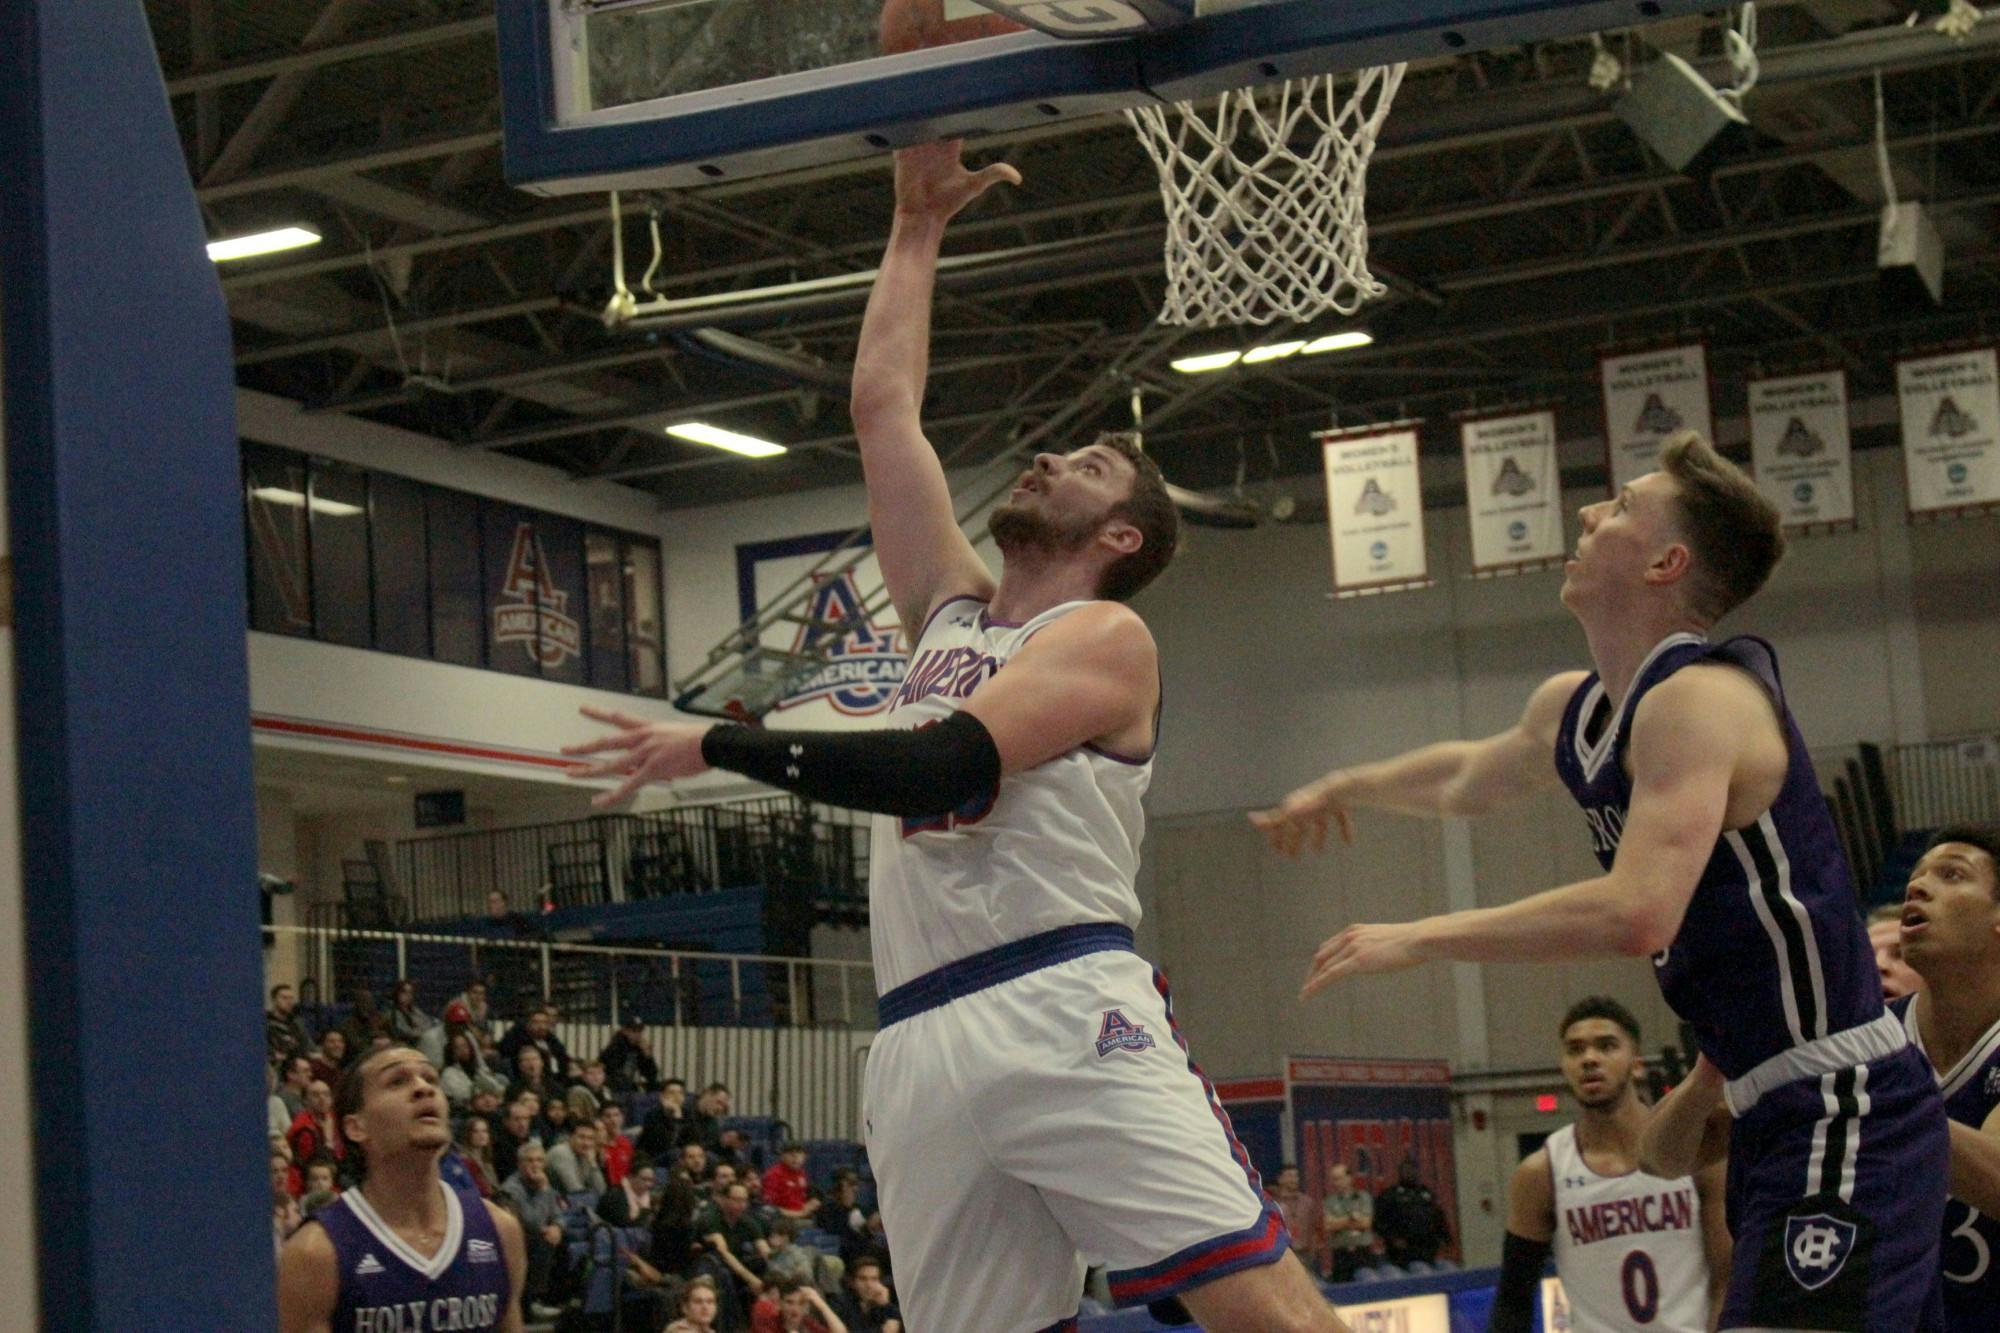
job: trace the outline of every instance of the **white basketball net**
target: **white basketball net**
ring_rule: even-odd
[[[1176,325],[1267,324],[1278,319],[1305,321],[1332,310],[1348,316],[1387,290],[1369,272],[1365,196],[1367,168],[1406,67],[1400,64],[1363,70],[1343,102],[1333,74],[1297,79],[1264,91],[1267,105],[1259,106],[1257,88],[1232,91],[1206,110],[1188,102],[1138,108],[1125,112],[1159,170],[1167,225],[1166,258],[1167,293],[1159,322]]]

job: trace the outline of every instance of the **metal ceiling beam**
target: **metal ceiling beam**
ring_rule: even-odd
[[[315,67],[307,66],[281,72],[266,88],[218,154],[199,177],[200,185],[218,185],[240,175],[294,107],[304,92]],[[299,44],[306,52],[333,42],[365,12],[366,0],[327,0]]]
[[[276,169],[214,185],[202,185],[195,190],[199,201],[208,204],[227,199],[300,187],[310,187],[316,182],[366,171],[497,147],[502,139],[498,128],[421,139],[401,146],[376,148],[366,153],[322,162]]]
[[[169,77],[167,84],[168,95],[176,97],[289,74],[310,71],[338,63],[412,51],[427,47],[491,35],[495,25],[494,16],[489,15],[438,23],[344,43],[336,43],[281,56],[238,61],[210,68],[194,68]]]
[[[559,298],[548,295],[430,317],[399,321],[392,325],[355,330],[248,351],[238,356],[235,363],[239,367],[260,365],[327,350],[364,348],[376,342],[391,341],[395,337],[543,313],[562,308]]]

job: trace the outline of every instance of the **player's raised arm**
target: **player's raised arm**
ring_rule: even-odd
[[[975,173],[962,166],[959,141],[906,148],[896,155],[896,208],[890,238],[864,317],[853,372],[851,412],[862,456],[874,543],[887,589],[908,632],[916,634],[933,606],[944,597],[962,594],[991,597],[992,577],[957,524],[945,474],[919,420],[928,370],[933,293],[943,234],[950,219],[993,185],[1021,179],[1012,167],[998,163]]]
[[[1370,808],[1433,817],[1479,814],[1556,782],[1552,757],[1565,706],[1586,675],[1573,671],[1549,679],[1534,691],[1519,721],[1510,729],[1483,740],[1445,742],[1422,747],[1388,760],[1335,770],[1290,794],[1278,807],[1251,814],[1251,822],[1267,836],[1274,850],[1285,856],[1323,849],[1329,823],[1336,823],[1343,841],[1352,842],[1351,809]]]
[[[302,1226],[280,1251],[278,1265],[278,1328],[281,1333],[332,1333],[332,1320],[338,1306],[340,1278],[334,1244],[325,1229],[317,1224]]]
[[[1718,1329],[1733,1270],[1733,1238],[1727,1223],[1726,1164],[1718,1161],[1699,1169],[1694,1177],[1702,1212],[1703,1245],[1708,1271],[1708,1291],[1709,1329]],[[1722,1141],[1726,1153],[1726,1122],[1722,1127]]]

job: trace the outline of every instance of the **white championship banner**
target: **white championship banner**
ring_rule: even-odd
[[[1750,380],[1747,387],[1753,475],[1762,493],[1781,510],[1786,527],[1852,523],[1854,515],[1847,374],[1838,369],[1775,378]]]
[[[1896,369],[1910,510],[1914,514],[2000,505],[2000,373],[1995,349],[1988,348],[1899,361]]]
[[[1713,443],[1713,415],[1705,344],[1693,343],[1682,346],[1604,357],[1600,361],[1610,493],[1614,495],[1628,482],[1657,469],[1660,443],[1669,435],[1691,428]]]
[[[1418,458],[1418,434],[1414,424],[1319,434],[1324,453],[1336,595],[1428,583]]]
[[[1475,417],[1460,421],[1474,572],[1517,567],[1561,558],[1566,546],[1561,501],[1555,414],[1550,409],[1501,416]]]

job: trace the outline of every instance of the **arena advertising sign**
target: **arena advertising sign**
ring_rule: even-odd
[[[1418,585],[1428,582],[1418,455],[1418,436],[1414,422],[1349,432],[1327,432],[1317,435],[1324,453],[1336,593],[1347,594]]]
[[[1478,572],[1519,567],[1562,557],[1565,547],[1554,411],[1544,410],[1506,415],[1473,417],[1461,420],[1461,438],[1467,491],[1473,569]]]
[[[1452,1325],[1449,1297],[1442,1293],[1358,1304],[1341,1303],[1335,1308],[1352,1333],[1451,1333]]]
[[[831,645],[824,667],[794,687],[772,710],[785,716],[781,726],[800,728],[837,728],[876,719],[886,711],[907,670],[909,651],[892,606],[885,606],[854,623]],[[808,573],[849,534],[843,530],[737,546],[739,613],[744,621]],[[836,576],[814,575],[812,600],[801,608],[799,619],[809,623],[782,621],[765,631],[762,641],[769,647],[794,653],[827,647],[828,625],[849,624],[863,605],[863,597],[882,588],[877,562],[871,554],[851,571]]]
[[[1416,1160],[1421,1182],[1431,1190],[1453,1236],[1441,1253],[1459,1259],[1450,1070],[1445,1062],[1327,1057],[1289,1057],[1286,1063],[1286,1092],[1302,1189],[1313,1196],[1316,1209],[1325,1192],[1328,1169],[1337,1162],[1347,1165],[1357,1188],[1374,1196],[1398,1182],[1398,1168],[1405,1158]]]
[[[1747,387],[1753,474],[1760,489],[1780,510],[1787,527],[1851,523],[1854,517],[1848,389],[1846,373],[1838,369],[1750,381]]]
[[[1896,365],[1910,511],[1914,513],[1941,512],[2000,504],[2000,382],[1995,349],[1989,348],[1903,360]]]
[[[1694,429],[1713,442],[1713,414],[1705,343],[1692,344],[1600,358],[1600,365],[1611,495],[1635,478],[1656,470],[1661,441],[1682,429]]]

